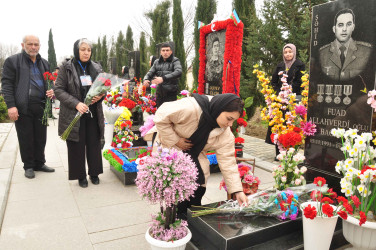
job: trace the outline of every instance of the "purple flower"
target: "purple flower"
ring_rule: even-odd
[[[304,105],[297,105],[296,107],[295,105],[295,110],[296,114],[302,116],[302,117],[306,115],[307,111]]]

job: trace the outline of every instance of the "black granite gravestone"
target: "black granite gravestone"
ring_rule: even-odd
[[[372,110],[367,103],[367,92],[375,87],[375,55],[374,46],[376,42],[376,34],[375,30],[376,20],[376,3],[372,0],[342,0],[313,7],[312,23],[309,98],[308,105],[308,119],[317,125],[317,134],[306,140],[305,149],[306,162],[308,166],[307,179],[311,180],[318,175],[326,177],[330,186],[335,185],[339,189],[339,176],[335,171],[335,165],[338,160],[344,158],[341,149],[341,141],[331,136],[330,131],[334,128],[355,128],[362,132],[371,132]]]
[[[129,72],[128,70],[129,79],[134,82],[134,78],[139,79],[140,77],[140,52],[138,51],[133,51],[128,53],[128,58]]]
[[[228,214],[215,214],[192,218],[192,213],[190,212],[197,208],[192,208],[188,210],[188,220],[189,228],[192,233],[192,238],[191,242],[199,249],[211,250],[218,249],[234,250],[243,249],[303,249],[303,233],[301,216],[294,220],[281,221],[274,217],[258,216],[246,216],[243,214],[234,215]],[[337,249],[349,243],[344,239],[341,228],[342,222],[339,218],[330,249]],[[216,207],[222,203],[213,203],[204,206],[209,207]]]
[[[223,71],[224,58],[225,44],[226,34],[226,30],[222,30],[215,32],[209,33],[206,37],[206,56],[205,79],[205,94],[212,95],[222,94],[222,84],[223,74],[227,73]]]

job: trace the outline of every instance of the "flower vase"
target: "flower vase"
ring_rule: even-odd
[[[304,247],[305,250],[315,250],[319,249],[322,250],[329,249],[331,243],[335,228],[338,219],[338,215],[331,217],[317,216],[312,220],[305,217],[303,212],[303,225]],[[302,212],[304,208],[310,204],[311,206],[316,207],[318,202],[306,202],[300,205]],[[331,206],[335,209],[337,207]]]
[[[114,128],[114,124],[105,124],[105,128],[104,135],[105,142],[104,149],[108,149],[111,148],[111,144],[113,139]]]
[[[187,234],[184,238],[171,242],[163,241],[155,239],[151,236],[149,232],[150,228],[150,226],[145,234],[146,241],[150,244],[152,250],[164,250],[168,249],[173,250],[183,250],[186,248],[186,244],[191,240],[192,235],[189,229],[187,227]]]
[[[376,249],[376,222],[371,222],[367,221],[361,226],[359,226],[359,220],[351,216],[348,216],[347,220],[343,220],[343,234],[346,240],[351,243],[354,249]]]
[[[241,158],[243,157],[243,147],[245,147],[241,144],[237,143],[236,145],[235,143],[235,156]]]

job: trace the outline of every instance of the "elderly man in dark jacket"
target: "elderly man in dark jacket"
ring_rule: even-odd
[[[165,102],[173,101],[177,100],[178,86],[178,80],[182,73],[182,69],[181,64],[178,58],[174,57],[169,43],[162,44],[160,54],[161,54],[160,58],[156,60],[149,71],[145,76],[143,82],[144,86],[149,87],[150,83],[157,84],[156,101],[157,107],[159,107]]]
[[[44,79],[43,74],[49,70],[49,63],[39,55],[40,43],[39,38],[33,35],[29,35],[24,37],[22,45],[22,52],[18,54],[11,56],[5,60],[4,64],[2,80],[2,90],[8,109],[8,113],[11,120],[15,121],[15,125],[19,142],[21,158],[24,164],[25,174],[26,178],[35,178],[34,171],[53,172],[56,170],[45,165],[45,156],[44,152],[46,143],[47,127],[42,124],[42,120],[46,96],[51,99],[54,94],[53,90],[47,91],[47,85]]]

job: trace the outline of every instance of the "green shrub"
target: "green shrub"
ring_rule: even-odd
[[[0,122],[5,122],[3,121],[7,120],[8,114],[8,109],[3,97],[4,96],[0,96]]]

